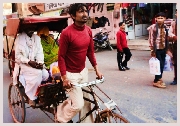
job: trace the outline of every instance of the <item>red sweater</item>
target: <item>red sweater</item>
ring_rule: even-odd
[[[59,69],[60,67],[61,76],[66,75],[66,71],[74,73],[80,73],[85,67],[86,55],[89,59],[89,60],[93,66],[97,65],[94,53],[94,44],[92,38],[92,32],[90,28],[89,27],[85,25],[84,27],[79,27],[74,24],[72,24],[64,29],[61,34],[60,37],[59,44],[58,63]]]
[[[127,43],[126,35],[125,31],[119,30],[116,35],[117,39],[117,49],[120,51],[122,51],[123,48],[128,48]]]

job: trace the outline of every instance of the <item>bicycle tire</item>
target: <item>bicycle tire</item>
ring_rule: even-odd
[[[19,85],[13,85],[13,84],[12,82],[9,86],[8,95],[9,106],[10,112],[12,116],[14,122],[17,123],[24,123],[25,121],[25,114],[26,116],[25,109],[25,104],[23,96],[18,86]]]
[[[118,114],[112,111],[112,112],[108,110],[107,110],[100,112],[100,118],[103,120],[97,119],[96,118],[96,123],[130,123],[126,118],[121,115]]]

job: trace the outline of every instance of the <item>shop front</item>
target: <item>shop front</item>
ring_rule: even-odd
[[[131,3],[124,7],[122,6],[120,9],[120,21],[124,21],[126,24],[126,31],[128,34],[128,39],[135,39],[143,36],[147,36],[148,34],[147,28],[151,25],[152,25],[152,20],[155,16],[157,13],[161,12],[165,12],[166,15],[168,20],[173,20],[175,11],[173,11],[176,5],[176,3]],[[126,21],[127,20],[129,21]]]
[[[86,24],[90,27],[91,27],[93,35],[94,35],[101,30],[100,29],[107,31],[111,31],[109,34],[109,39],[112,40],[116,40],[116,34],[119,29],[119,22],[125,21],[126,27],[127,39],[134,39],[138,38],[142,36],[147,36],[148,34],[147,27],[148,27],[152,24],[152,20],[154,17],[154,15],[161,11],[163,12],[167,7],[169,9],[168,12],[170,18],[173,18],[173,9],[174,4],[172,3],[164,3],[166,4],[160,3],[92,3],[87,3],[89,10],[89,18],[87,23]],[[44,10],[40,9],[42,10],[40,16],[58,16],[62,14],[63,9],[67,8],[69,7],[71,3],[44,3]],[[68,20],[68,25],[72,24],[74,22],[73,21],[70,17]],[[36,4],[36,8],[40,8],[37,6]],[[31,8],[32,10],[32,5]]]
[[[94,35],[102,29],[106,29],[107,31],[111,31],[109,35],[109,39],[111,40],[115,40],[116,42],[116,34],[119,29],[119,22],[125,22],[126,26],[127,39],[135,39],[142,36],[148,35],[147,28],[150,24],[151,25],[150,17],[148,13],[149,12],[147,4],[143,3],[119,3],[109,4],[105,3],[103,4],[98,4],[90,9],[89,14],[89,19],[87,25],[91,27],[93,34]]]

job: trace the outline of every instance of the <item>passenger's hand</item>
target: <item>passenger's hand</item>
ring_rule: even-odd
[[[31,67],[36,68],[36,67],[38,63],[34,61],[32,61],[30,60],[28,63]]]
[[[156,57],[156,53],[153,51],[151,51],[151,57]]]
[[[43,69],[43,65],[44,64],[40,63],[36,65],[36,69]]]
[[[68,79],[64,79],[66,80],[63,80],[63,86],[65,89],[69,89],[73,86],[72,85]]]

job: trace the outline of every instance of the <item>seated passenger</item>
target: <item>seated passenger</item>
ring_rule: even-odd
[[[45,66],[49,69],[50,69],[50,65],[55,62],[57,62],[58,58],[58,53],[59,47],[56,43],[54,39],[50,36],[48,27],[44,26],[44,27],[39,28],[37,32],[37,35],[40,36],[41,40],[41,43],[43,48],[44,56],[44,60]],[[52,73],[51,71],[50,73]]]
[[[58,65],[55,65],[58,59],[58,53],[59,47],[56,43],[52,36],[51,35],[50,33],[49,35],[49,31],[48,27],[45,26],[41,27],[40,27],[37,32],[37,35],[41,37],[41,43],[43,48],[44,56],[44,61],[46,67],[48,67],[46,68],[50,70],[49,73],[52,78],[53,74],[57,76],[57,74],[61,74],[60,73]]]
[[[35,25],[26,25],[22,30],[24,31],[18,35],[15,41],[15,61],[21,64],[20,65],[21,69],[19,78],[25,89],[25,92],[26,94],[29,98],[29,105],[32,106],[39,106],[36,102],[37,97],[35,95],[36,92],[38,87],[41,83],[42,81],[46,81],[48,79],[49,75],[47,70],[43,68],[44,60],[44,56],[43,49],[41,43],[40,37],[38,35],[34,34],[36,27]],[[19,66],[16,62],[15,66],[13,74],[13,84],[17,84],[17,78],[19,71]]]

